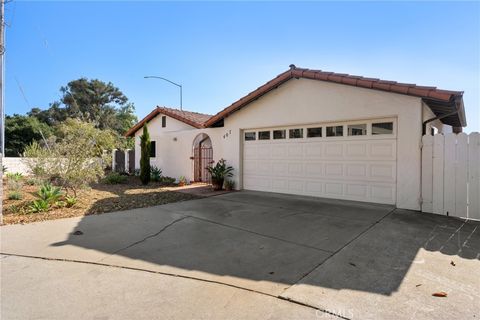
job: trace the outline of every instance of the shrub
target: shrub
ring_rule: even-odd
[[[109,184],[118,184],[125,183],[127,179],[127,177],[116,172],[113,172],[109,174],[104,178],[104,183]]]
[[[72,190],[75,196],[78,190],[98,181],[104,174],[105,165],[110,162],[111,155],[103,150],[111,150],[115,145],[116,140],[115,135],[109,130],[102,130],[98,129],[91,123],[82,122],[75,119],[68,119],[57,126],[57,131],[58,141],[49,145],[48,149],[40,146],[38,143],[34,142],[25,149],[25,156],[29,158],[27,163],[36,177],[45,180],[53,180],[59,183],[66,190]]]
[[[235,186],[235,182],[232,180],[225,180],[224,185],[226,190],[233,190]]]
[[[176,179],[171,177],[166,176],[162,176],[161,180],[159,181],[163,184],[168,185],[173,185],[175,183]]]
[[[19,172],[14,172],[16,173],[7,173],[6,175],[9,180],[18,181],[22,180],[23,176],[23,174]]]
[[[66,196],[65,199],[65,203],[67,208],[70,208],[74,206],[77,202],[77,198],[73,196]]]
[[[159,168],[155,166],[151,166],[150,174],[151,178],[152,181],[157,182],[161,181],[162,175],[162,170]]]
[[[21,192],[16,190],[17,191],[13,191],[9,192],[8,197],[9,200],[21,200],[22,198],[23,197]]]
[[[140,169],[136,168],[135,170],[134,168],[133,174],[135,177],[139,177],[140,175]]]
[[[48,211],[50,207],[50,205],[48,201],[41,199],[36,199],[38,200],[34,200],[30,206],[30,211],[35,213]]]
[[[145,124],[143,127],[143,133],[141,137],[140,136],[141,146],[140,171],[140,176],[141,182],[145,185],[149,183],[150,179],[150,138],[147,126]]]
[[[37,194],[41,201],[42,200],[46,201],[49,205],[58,201],[63,195],[60,188],[52,186],[50,183],[44,183],[40,188]]]

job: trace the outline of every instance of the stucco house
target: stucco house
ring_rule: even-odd
[[[205,181],[208,177],[204,169],[212,160],[226,159],[228,164],[234,167],[235,188],[391,204],[400,208],[420,210],[421,188],[421,139],[423,134],[460,132],[466,124],[462,92],[445,90],[396,82],[300,68],[291,65],[289,69],[213,116],[163,107],[158,107],[127,132],[126,136],[135,137],[135,167],[139,167],[140,147],[139,139],[144,125],[148,126],[153,144],[151,163],[161,168],[165,175],[176,177],[185,176],[188,180]]]

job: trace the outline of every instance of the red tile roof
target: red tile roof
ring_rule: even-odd
[[[374,78],[369,78],[323,71],[300,68],[291,65],[289,69],[232,104],[209,119],[203,126],[207,127],[211,126],[255,100],[289,80],[293,78],[303,78],[336,83],[364,88],[372,89],[402,94],[423,98],[436,115],[447,108],[456,105],[457,108],[461,108],[458,121],[450,117],[453,125],[460,126],[465,126],[466,122],[464,118],[463,104],[462,97],[464,92],[458,91],[441,90],[433,87],[418,86],[414,84],[399,83],[395,81],[387,81]],[[445,108],[438,111],[431,106],[435,104],[439,108]]]
[[[442,119],[441,122],[457,127],[466,126],[465,114],[463,104],[463,92],[438,89],[434,87],[419,86],[414,84],[401,83],[394,81],[389,81],[352,75],[300,68],[291,65],[289,70],[287,70],[213,116],[199,113],[163,107],[157,107],[148,115],[128,131],[124,136],[132,136],[137,131],[142,128],[144,124],[152,119],[161,113],[188,124],[196,128],[210,127],[272,90],[284,83],[293,78],[302,78],[329,82],[407,95],[413,96],[421,98],[432,110],[436,116],[440,116],[451,113],[454,110],[458,110],[458,114],[451,115]]]
[[[158,115],[162,114],[183,122],[196,128],[202,128],[204,123],[213,116],[211,115],[188,111],[184,111],[177,109],[157,106],[156,108],[140,121],[125,133],[125,137],[134,136],[135,132],[141,129],[145,123],[149,122]]]

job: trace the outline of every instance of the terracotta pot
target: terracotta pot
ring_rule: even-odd
[[[217,179],[212,179],[212,185],[214,190],[217,191],[222,190],[224,181],[224,179],[216,180]]]

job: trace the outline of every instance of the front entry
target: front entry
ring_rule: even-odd
[[[211,176],[206,167],[212,164],[213,158],[213,150],[210,138],[205,134],[200,134],[195,138],[193,146],[194,176],[194,181],[197,182],[211,183]]]

